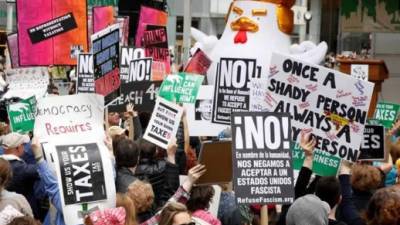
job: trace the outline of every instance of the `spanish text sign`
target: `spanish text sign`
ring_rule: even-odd
[[[285,204],[292,203],[294,199],[294,192],[292,158],[290,147],[291,136],[290,115],[288,114],[261,112],[239,112],[232,114],[232,147],[234,187],[237,203],[242,204],[267,204],[272,203]]]
[[[356,79],[339,72],[315,65],[311,64],[286,56],[274,53],[272,57],[267,89],[271,97],[268,103],[271,107],[271,112],[285,112],[291,114],[293,140],[300,140],[299,132],[303,129],[307,129],[315,135],[317,142],[316,148],[349,161],[356,161],[360,152],[359,149],[363,136],[364,127],[366,123],[368,111],[374,86],[373,83]]]

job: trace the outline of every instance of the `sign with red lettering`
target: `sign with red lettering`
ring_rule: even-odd
[[[79,94],[77,95],[69,95],[39,99],[37,103],[36,116],[34,131],[35,135],[41,138],[40,142],[58,139],[63,139],[67,137],[72,140],[76,138],[81,140],[82,136],[88,137],[91,136],[98,138],[104,136],[103,125],[103,113],[104,99],[102,96],[95,94]]]

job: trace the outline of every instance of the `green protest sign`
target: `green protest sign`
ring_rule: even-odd
[[[312,171],[316,174],[322,176],[336,176],[340,165],[341,160],[337,157],[330,154],[324,151],[318,150],[317,149],[314,151]],[[304,153],[299,144],[295,143],[292,149],[293,161],[293,168],[296,170],[300,170],[303,164],[305,157]]]
[[[400,105],[392,103],[383,102],[379,102],[377,105],[375,112],[374,117],[375,120],[379,121],[380,125],[382,125],[386,128],[391,128],[394,122],[395,122],[400,109]]]
[[[22,133],[23,134],[28,133],[28,132],[33,130],[34,126],[35,118],[35,114],[36,100],[34,96],[33,96],[29,98],[21,101],[17,103],[11,104],[7,106],[7,110],[10,121],[11,129],[14,132]]]
[[[159,95],[165,99],[172,102],[183,103],[195,103],[201,85],[204,79],[204,76],[200,75],[188,74],[184,73],[180,73],[176,75],[168,75],[164,80],[160,88]]]

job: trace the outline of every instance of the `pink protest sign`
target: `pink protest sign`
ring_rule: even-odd
[[[14,34],[9,34],[7,37],[7,41],[9,52],[10,57],[11,61],[11,67],[14,68],[15,68],[19,67],[19,63],[18,46],[18,34],[16,33],[12,33]]]
[[[135,46],[138,47],[142,47],[142,39],[147,25],[153,25],[166,26],[167,24],[168,19],[168,15],[166,12],[152,8],[144,6],[141,6],[139,20],[138,25],[135,42]]]
[[[114,15],[114,10],[112,6],[100,6],[98,7],[93,7],[93,29],[94,29],[93,33],[95,33],[105,28],[110,25],[114,24],[115,20]]]

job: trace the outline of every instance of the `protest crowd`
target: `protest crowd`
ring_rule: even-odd
[[[89,19],[87,1],[80,1],[42,0],[54,13],[40,17],[29,14],[38,2],[17,0],[17,33],[8,35],[8,54],[0,60],[0,225],[269,225],[400,225],[400,105],[377,98],[375,84],[366,77],[349,76],[335,68],[336,58],[332,52],[326,57],[327,47],[325,42],[317,44],[307,41],[290,48],[290,34],[293,29],[291,8],[295,0],[234,0],[229,9],[226,29],[220,40],[193,28],[190,33],[196,41],[190,50],[188,61],[178,65],[168,46],[166,21],[168,16],[165,1],[142,4],[128,4],[121,0],[118,18],[111,6],[93,7]],[[276,44],[266,54],[257,52],[265,38]],[[271,24],[272,34],[263,30],[263,22]],[[330,63],[320,64],[327,57]]]

